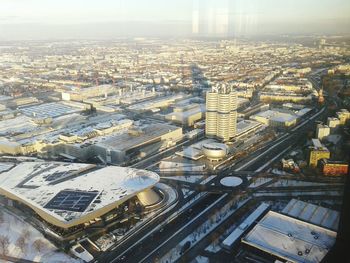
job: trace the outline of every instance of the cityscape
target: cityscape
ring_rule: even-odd
[[[350,201],[349,161],[350,153],[350,32],[306,33],[307,23],[305,19],[305,31],[256,35],[247,19],[237,26],[235,11],[239,6],[238,1],[218,1],[222,5],[215,5],[213,1],[190,1],[188,28],[180,37],[179,32],[163,31],[168,25],[161,26],[152,20],[155,30],[142,34],[130,27],[130,34],[106,37],[91,30],[92,38],[83,29],[73,28],[83,34],[76,37],[67,31],[67,37],[50,36],[57,31],[38,35],[38,21],[18,23],[18,33],[14,38],[12,28],[18,22],[0,22],[0,74],[0,262],[37,263],[41,262],[150,263],[209,263],[350,262],[347,250],[350,239],[349,217]],[[4,11],[17,13],[25,20],[39,17],[19,10],[22,2],[4,0]],[[33,0],[33,7],[46,6],[39,0]],[[26,30],[30,37],[22,32],[24,23],[29,26]],[[50,9],[53,19],[62,18]],[[105,24],[111,13],[106,12]],[[134,13],[123,13],[123,18]]]

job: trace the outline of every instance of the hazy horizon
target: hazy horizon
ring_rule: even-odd
[[[218,37],[249,36],[269,34],[335,34],[346,35],[350,34],[350,1],[340,0],[286,0],[282,1],[274,0],[185,0],[152,0],[148,1],[134,0],[104,0],[96,1],[90,0],[62,1],[46,0],[0,0],[0,40],[36,39],[97,38],[108,38],[138,36],[199,36]]]

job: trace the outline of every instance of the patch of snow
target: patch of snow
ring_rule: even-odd
[[[260,186],[266,183],[271,181],[273,179],[269,178],[257,178],[254,182],[249,185],[249,188],[255,188]]]
[[[197,256],[194,261],[191,262],[194,263],[208,263],[210,262],[208,258],[203,256]]]
[[[206,221],[180,242],[173,248],[160,258],[159,262],[163,263],[168,262],[174,262],[180,258],[181,258],[181,251],[184,245],[189,241],[191,242],[191,247],[192,247],[199,242],[208,235],[219,225],[225,220],[233,214],[238,209],[244,205],[249,199],[246,199],[238,202],[234,199],[222,206],[214,215],[213,215]]]
[[[199,184],[203,184],[203,185],[207,183],[212,180],[212,179],[216,177],[215,175],[212,175],[208,177]]]
[[[82,261],[71,258],[69,255],[62,252],[58,252],[56,247],[49,241],[37,230],[32,226],[21,218],[18,217],[8,212],[0,206],[0,212],[2,213],[3,221],[0,225],[0,235],[4,236],[9,238],[10,243],[8,248],[7,255],[12,257],[34,261],[47,262],[58,262],[77,263]],[[22,236],[25,241],[23,247],[22,251],[18,244],[18,239]],[[41,249],[36,249],[40,246],[35,246],[35,243],[40,244]]]
[[[203,178],[203,176],[202,175],[198,176],[194,176],[190,175],[192,176],[177,176],[165,177],[161,177],[162,179],[175,180],[187,182],[192,183],[196,183],[200,182]]]
[[[289,186],[315,186],[326,185],[325,183],[307,182],[303,181],[291,180],[287,180],[283,179],[285,180],[279,180],[276,182],[268,186],[271,187]]]

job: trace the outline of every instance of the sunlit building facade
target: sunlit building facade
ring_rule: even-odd
[[[215,137],[223,141],[227,141],[236,135],[237,109],[237,96],[235,92],[225,86],[222,86],[215,88],[211,91],[207,92],[206,101],[206,137]]]

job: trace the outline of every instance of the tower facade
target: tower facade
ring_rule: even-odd
[[[224,141],[227,141],[236,135],[237,109],[237,96],[235,92],[233,92],[231,88],[227,88],[225,85],[221,85],[221,86],[214,88],[206,94],[206,136],[209,137],[214,138],[214,137]]]

